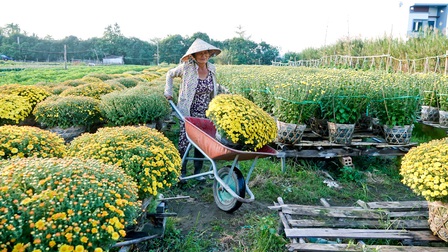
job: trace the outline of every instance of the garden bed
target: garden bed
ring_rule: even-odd
[[[279,197],[278,202],[269,208],[278,211],[281,222],[281,229],[290,242],[287,246],[289,251],[365,251],[370,249],[376,251],[447,251],[448,244],[430,232],[428,221],[428,207],[426,201],[416,201],[372,202],[368,203],[358,200],[358,206],[345,207],[337,206],[330,206],[325,200],[321,200],[323,206],[312,206],[306,205],[284,204],[283,199]]]

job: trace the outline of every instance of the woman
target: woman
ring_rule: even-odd
[[[205,118],[205,113],[212,98],[218,94],[219,86],[216,81],[216,67],[208,61],[210,57],[218,55],[221,50],[198,38],[195,40],[186,53],[181,59],[181,63],[176,68],[169,70],[166,76],[166,84],[164,93],[167,99],[171,100],[173,97],[173,79],[176,77],[181,77],[182,81],[180,85],[178,101],[177,105],[179,110],[183,116],[188,116]],[[180,122],[180,129],[179,143],[178,147],[181,157],[183,157],[189,142],[186,136],[184,122]],[[204,162],[196,159],[194,162],[194,174],[200,173]],[[194,149],[194,157],[203,158],[202,154],[198,149]],[[181,171],[181,177],[185,177],[186,173],[186,165],[184,164]],[[205,177],[199,177],[198,180],[205,180]]]

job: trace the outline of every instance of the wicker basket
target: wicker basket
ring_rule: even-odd
[[[390,127],[386,125],[383,125],[384,133],[384,137],[387,143],[391,144],[395,144],[399,145],[404,144],[409,144],[412,134],[413,126],[415,125],[410,125],[398,126]]]
[[[341,124],[330,122],[328,122],[328,124],[329,138],[330,142],[340,144],[351,144],[352,138],[354,132],[355,124]]]
[[[423,105],[421,109],[421,119],[424,121],[434,122],[438,122],[439,120],[439,110],[437,107],[427,106]]]
[[[448,204],[443,202],[437,201],[432,202],[428,201],[428,211],[429,209],[428,221],[430,228],[434,235],[438,236],[440,238],[446,242],[448,242]]]
[[[304,132],[306,128],[306,124],[294,124],[277,121],[277,126],[278,130],[277,137],[276,141],[280,143],[289,144],[295,144],[300,142],[302,138]]]
[[[442,126],[448,126],[448,111],[445,111],[439,110],[439,124]]]

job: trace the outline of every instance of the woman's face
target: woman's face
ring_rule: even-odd
[[[198,63],[206,63],[210,57],[210,55],[209,51],[203,51],[195,53],[194,52],[193,56]]]

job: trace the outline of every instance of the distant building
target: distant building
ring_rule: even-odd
[[[430,30],[436,30],[440,31],[444,34],[447,34],[447,30],[448,26],[447,22],[448,6],[448,2],[446,3],[416,3],[410,6],[409,11],[409,16],[408,27],[407,31],[408,36],[416,36],[420,32]]]
[[[123,56],[117,56],[112,55],[108,56],[107,55],[104,59],[103,57],[103,65],[120,65],[124,64],[124,61]]]

